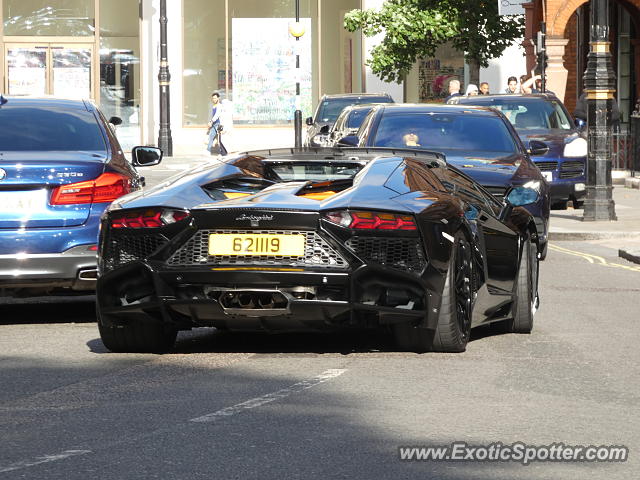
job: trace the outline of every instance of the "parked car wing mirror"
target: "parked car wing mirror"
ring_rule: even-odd
[[[310,125],[309,126],[313,125],[313,118],[311,117],[307,117],[305,121],[306,125]]]
[[[132,149],[132,155],[133,165],[136,166],[142,167],[158,165],[161,161],[163,154],[162,150],[159,148],[148,146],[137,146]]]
[[[121,118],[116,116],[111,116],[108,122],[113,125],[116,126],[121,125],[123,122]]]
[[[337,141],[337,146],[342,147],[357,147],[359,143],[359,137],[356,135],[348,135],[341,138]]]
[[[586,123],[585,120],[579,118],[575,118],[574,121],[575,126],[581,131],[586,127]]]
[[[546,154],[549,150],[548,145],[543,142],[536,140],[530,140],[527,151],[529,155],[536,156],[541,156]]]

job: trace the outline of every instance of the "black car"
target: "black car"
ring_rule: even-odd
[[[339,146],[411,148],[443,152],[447,162],[457,167],[501,200],[511,187],[524,185],[532,186],[540,192],[538,200],[526,208],[534,215],[541,248],[540,253],[542,260],[546,255],[547,237],[550,205],[548,185],[540,171],[530,159],[530,155],[538,155],[547,150],[546,145],[536,140],[530,140],[525,148],[512,124],[499,111],[485,107],[430,104],[397,104],[375,106],[363,123],[357,134],[344,137],[337,142]]]
[[[142,194],[134,194],[112,204],[102,221],[100,244],[100,275],[97,287],[98,324],[103,342],[112,351],[166,351],[172,347],[178,331],[204,326],[241,331],[279,331],[380,328],[393,332],[400,350],[464,351],[472,326],[504,320],[512,332],[530,333],[537,304],[538,262],[536,251],[539,238],[533,216],[522,206],[536,201],[539,195],[534,188],[518,187],[510,190],[502,203],[436,153],[382,149],[332,149],[300,150],[284,149],[239,154],[185,172]]]
[[[344,108],[350,105],[369,103],[393,103],[392,97],[385,93],[380,94],[360,93],[355,94],[343,94],[323,95],[317,106],[314,116],[306,118],[307,129],[306,133],[305,146],[319,147],[326,146],[323,141],[334,123]]]
[[[581,136],[581,131],[563,104],[554,94],[517,95],[463,96],[453,98],[450,102],[467,105],[478,105],[495,108],[503,113],[515,127],[523,142],[536,140],[544,143],[548,148],[539,155],[532,156],[532,160],[539,168],[550,186],[551,203],[554,208],[566,208],[567,201],[571,200],[575,208],[581,208],[586,194],[586,169],[587,141]]]
[[[152,147],[135,147],[132,152],[133,164],[126,159],[111,126],[93,103],[87,101],[46,98],[0,96],[0,289],[8,295],[36,295],[58,291],[90,291],[95,288],[97,273],[97,245],[100,216],[112,201],[141,187],[142,181],[134,166],[157,164],[161,158],[161,151]],[[109,121],[115,125],[121,120],[113,116]]]

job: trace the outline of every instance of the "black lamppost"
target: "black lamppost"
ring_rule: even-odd
[[[294,113],[294,123],[295,145],[296,148],[301,148],[302,144],[302,122],[300,80],[300,65],[299,44],[300,38],[305,32],[304,28],[300,23],[300,7],[299,0],[295,0],[295,15],[296,21],[294,25],[290,25],[289,30],[290,34],[295,37],[296,41],[296,99],[295,101],[296,109]]]
[[[617,220],[612,193],[611,161],[612,153],[612,105],[614,101],[615,85],[615,74],[612,68],[609,35],[609,0],[590,0],[590,51],[587,58],[587,66],[584,76],[584,83],[588,106],[587,124],[588,132],[587,181],[583,217],[583,221]]]
[[[160,94],[160,122],[159,129],[158,146],[162,149],[165,156],[172,157],[172,139],[170,125],[170,76],[167,57],[167,29],[166,0],[160,0],[160,66],[158,75]]]

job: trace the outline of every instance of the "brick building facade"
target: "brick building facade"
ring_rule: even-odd
[[[535,40],[542,21],[546,21],[548,65],[548,89],[554,91],[564,102],[570,111],[574,109],[576,101],[583,89],[583,78],[589,47],[589,2],[585,0],[535,0],[524,5],[526,14],[525,49],[527,60],[527,67],[529,71],[535,66]],[[616,95],[621,111],[623,124],[628,122],[629,115],[640,96],[640,0],[610,0],[610,34],[612,61],[617,80],[617,91]]]

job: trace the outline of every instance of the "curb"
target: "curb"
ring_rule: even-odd
[[[629,177],[625,179],[624,184],[625,188],[638,189],[640,189],[640,177]]]
[[[621,248],[618,252],[619,256],[620,257],[631,262],[638,264],[640,264],[640,250],[630,251],[625,250]]]
[[[550,231],[548,234],[548,240],[555,241],[595,240],[612,239],[617,239],[640,240],[640,232],[596,232],[592,231],[572,232],[558,232]]]

